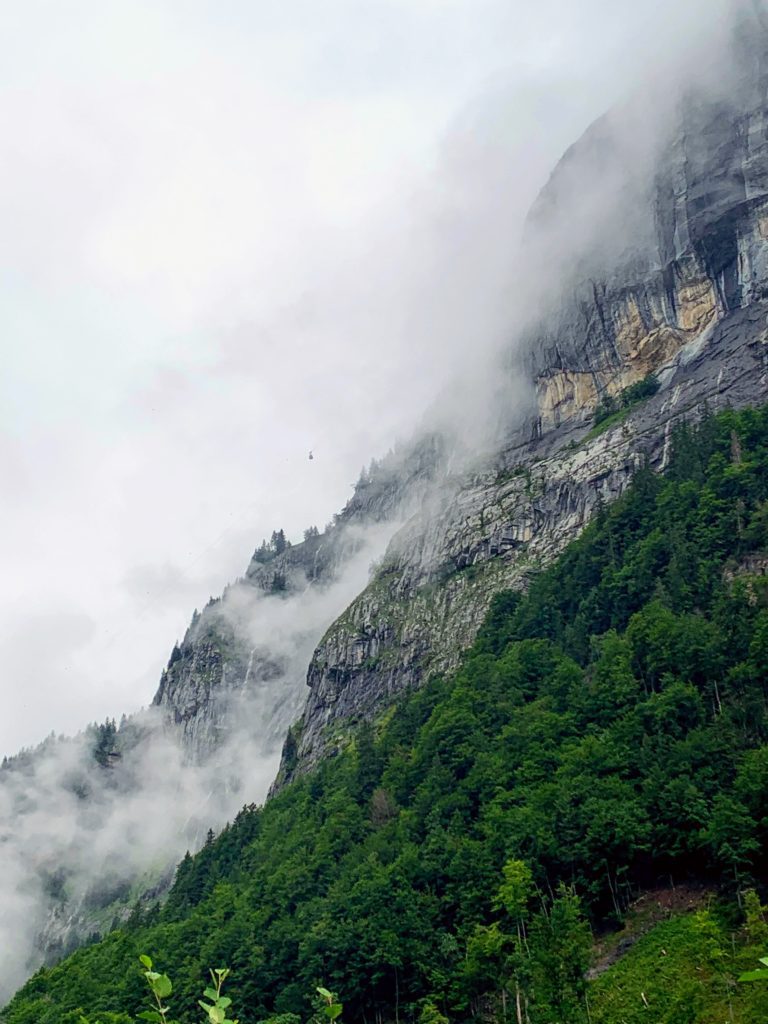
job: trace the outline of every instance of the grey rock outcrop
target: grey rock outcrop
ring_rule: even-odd
[[[676,420],[697,418],[703,410],[764,402],[768,396],[768,303],[761,301],[731,315],[677,352],[673,360],[657,368],[667,383],[661,390],[618,424],[591,438],[589,426],[576,420],[532,442],[508,447],[496,465],[461,483],[441,512],[412,520],[396,539],[375,579],[327,634],[315,652],[308,673],[310,691],[300,728],[295,770],[304,771],[343,744],[350,725],[375,715],[400,693],[456,666],[461,654],[475,636],[494,594],[505,588],[524,588],[531,574],[555,557],[585,527],[600,504],[612,501],[624,491],[641,463],[662,469],[668,454],[671,430]]]
[[[660,366],[730,312],[765,298],[768,288],[768,137],[766,31],[759,21],[742,50],[742,62],[728,95],[715,98],[701,93],[686,96],[667,145],[647,181],[630,195],[635,205],[621,261],[605,269],[600,277],[572,277],[556,311],[538,324],[529,343],[528,365],[537,386],[542,431],[575,416],[587,417],[601,395],[614,393]],[[601,165],[613,166],[632,155],[615,142],[615,159],[605,158],[611,147],[611,126],[603,122],[589,130],[552,177],[531,217],[540,230],[565,217],[579,202],[579,186],[585,179],[600,183]],[[613,125],[617,135],[627,126]]]

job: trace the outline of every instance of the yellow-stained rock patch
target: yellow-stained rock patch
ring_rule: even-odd
[[[680,284],[676,291],[677,318],[679,326],[683,331],[697,333],[704,329],[717,315],[717,298],[713,284],[707,277],[702,276]]]

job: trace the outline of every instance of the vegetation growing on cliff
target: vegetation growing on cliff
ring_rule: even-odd
[[[270,541],[263,540],[260,546],[254,551],[253,558],[254,561],[261,564],[266,564],[285,552],[291,545],[285,536],[283,528],[273,532]],[[308,539],[306,532],[313,536],[317,536],[317,529],[312,527],[309,531],[305,532],[305,540]],[[310,533],[314,528],[314,534]]]
[[[616,395],[605,395],[595,408],[593,418],[594,428],[589,436],[595,436],[610,426],[622,421],[634,406],[655,394],[659,390],[660,384],[657,378],[651,373],[647,376],[623,389]]]
[[[173,973],[180,1020],[193,1020],[199,980],[209,963],[225,963],[233,970],[227,985],[244,1024],[283,1014],[307,1014],[306,995],[322,980],[339,993],[348,1020],[464,1020],[488,1014],[513,1020],[520,1005],[534,1024],[586,1020],[587,1006],[581,988],[584,914],[598,930],[619,922],[639,891],[692,878],[717,890],[733,909],[750,885],[759,888],[768,867],[768,716],[764,685],[768,658],[768,589],[760,568],[768,543],[768,409],[725,414],[675,434],[673,460],[663,479],[642,468],[627,496],[605,510],[555,564],[537,577],[527,595],[500,594],[459,672],[412,695],[377,727],[361,726],[354,748],[289,786],[260,810],[246,809],[217,839],[181,864],[168,902],[30,981],[4,1013],[8,1024],[70,1024],[86,1013],[141,1009],[143,981],[131,964],[147,948]],[[759,985],[735,992],[735,977],[756,959],[752,944],[729,946],[740,921],[712,907],[700,921],[671,932],[664,1021],[709,1020],[723,1001],[745,1021],[761,1020]],[[620,1002],[605,973],[591,985],[592,1021],[639,1020],[645,1010],[637,992]],[[657,991],[658,955],[639,943],[632,960]],[[707,950],[696,954],[688,928],[702,928]],[[703,1009],[689,995],[698,978],[705,982]]]

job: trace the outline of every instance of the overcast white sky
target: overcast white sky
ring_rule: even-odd
[[[474,349],[485,350],[512,328],[505,289],[522,214],[559,154],[603,108],[630,88],[651,62],[668,58],[722,2],[600,0],[176,0],[0,1],[0,479],[1,483],[0,754],[149,702],[174,639],[182,634],[192,611],[244,569],[255,544],[280,525],[296,540],[305,526],[324,523],[344,503],[360,467],[408,430],[439,386]]]

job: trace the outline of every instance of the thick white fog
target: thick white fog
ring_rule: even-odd
[[[519,316],[509,278],[525,212],[558,156],[605,106],[630,92],[650,68],[684,65],[703,35],[716,32],[727,0],[659,2],[543,0],[535,5],[495,0],[331,0],[327,3],[134,2],[60,4],[32,0],[0,14],[0,310],[2,330],[0,469],[3,483],[0,752],[149,703],[168,652],[195,608],[241,572],[259,539],[281,525],[295,541],[310,523],[321,525],[342,505],[361,466],[405,433],[445,383],[508,338]]]
[[[41,943],[50,955],[57,942],[63,952],[92,932],[109,930],[117,911],[122,912],[147,889],[162,883],[187,849],[198,850],[209,828],[217,830],[245,804],[262,802],[277,770],[282,741],[290,724],[298,717],[304,700],[306,668],[313,650],[329,625],[365,585],[372,565],[382,556],[397,523],[350,529],[349,544],[355,550],[334,580],[323,587],[309,585],[286,598],[267,596],[257,588],[241,583],[230,588],[214,613],[229,622],[255,659],[275,666],[267,681],[257,672],[231,695],[225,738],[205,765],[190,763],[189,753],[164,726],[156,707],[123,725],[113,746],[122,756],[99,768],[93,763],[93,735],[81,734],[70,740],[51,739],[29,758],[16,760],[0,776],[0,1007],[42,960]]]
[[[428,418],[475,453],[526,395],[520,380],[500,374],[496,363],[567,275],[575,252],[608,263],[645,226],[623,200],[642,183],[670,123],[669,98],[683,81],[724,89],[718,50],[731,0],[653,2],[544,0],[536,5],[487,0],[284,0],[280,3],[133,3],[59,5],[34,1],[2,15],[0,42],[0,251],[4,362],[0,467],[3,483],[0,754],[149,704],[174,641],[182,636],[193,611],[244,571],[255,545],[281,526],[294,541],[308,525],[323,526],[346,500],[360,468]],[[308,587],[282,601],[235,584],[217,607],[254,657],[277,666],[266,686],[256,677],[231,696],[237,722],[211,768],[193,767],[151,712],[140,712],[130,727],[149,731],[115,768],[86,769],[88,736],[50,740],[27,766],[23,759],[0,779],[0,1004],[36,963],[39,928],[65,936],[67,920],[49,914],[58,905],[75,914],[90,890],[133,891],[154,881],[210,827],[219,828],[242,804],[262,800],[277,768],[280,739],[302,709],[307,663],[322,633],[360,591],[396,527],[391,523],[364,532],[358,552],[326,589]],[[526,214],[557,159],[595,116],[635,95],[620,132],[621,169],[593,180],[563,180],[574,200],[566,218],[522,238]]]

